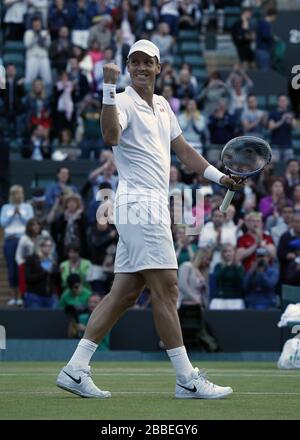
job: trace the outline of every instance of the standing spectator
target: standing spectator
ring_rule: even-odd
[[[292,196],[292,202],[294,210],[296,213],[300,213],[300,184],[298,184],[294,186]]]
[[[23,84],[23,80],[17,77],[16,68],[14,64],[6,64],[6,89],[0,89],[0,98],[2,98],[3,102],[2,116],[6,119],[8,125],[16,136],[21,137],[24,131],[24,128],[22,123],[24,110],[22,101],[25,94]]]
[[[94,12],[89,6],[89,0],[77,0],[71,3],[70,10],[70,22],[72,25],[72,30],[71,39],[73,44],[87,50],[88,45],[89,31],[91,24],[92,16]]]
[[[180,113],[178,120],[180,126],[187,142],[191,145],[202,155],[203,146],[205,139],[206,121],[204,116],[200,112],[197,108],[196,100],[191,99],[187,101],[186,111]]]
[[[58,38],[60,33],[61,28],[66,28],[68,29],[71,24],[70,19],[70,15],[69,10],[66,4],[65,5],[65,0],[55,0],[49,5],[48,16],[48,26],[51,37],[54,40]]]
[[[175,234],[176,234],[174,246],[178,263],[178,266],[182,265],[183,263],[188,261],[192,261],[196,253],[197,249],[197,245],[191,241],[193,237],[187,234],[185,226],[177,226]]]
[[[26,257],[25,262],[25,270],[26,292],[24,298],[26,308],[34,309],[41,308],[55,308],[56,302],[55,288],[57,276],[57,266],[53,254],[53,241],[48,237],[43,237],[37,244],[33,255]]]
[[[269,129],[271,133],[271,139],[270,139],[273,151],[273,155],[276,161],[285,161],[289,159],[293,156],[292,145],[292,130],[296,125],[296,120],[293,113],[288,110],[289,101],[286,95],[279,95],[278,100],[278,106],[277,110],[270,112],[269,117]]]
[[[83,99],[90,91],[90,86],[86,76],[79,67],[79,63],[76,57],[72,56],[68,61],[67,67],[67,71],[69,79],[73,82],[73,86],[72,97],[75,104],[79,104]]]
[[[198,246],[199,248],[208,247],[212,248],[212,261],[210,270],[212,274],[213,270],[214,272],[215,267],[221,260],[221,246],[230,243],[235,246],[237,242],[236,231],[235,225],[232,226],[230,223],[225,224],[225,216],[218,208],[214,208],[212,212],[212,220],[206,223],[202,229],[199,237]]]
[[[16,40],[20,41],[23,39],[24,29],[24,16],[27,10],[27,5],[25,1],[15,0],[4,0],[5,11],[3,20],[5,33],[4,34],[6,40]]]
[[[271,258],[275,258],[276,253],[276,249],[273,243],[271,236],[264,232],[263,227],[262,217],[261,213],[253,212],[247,215],[247,232],[238,239],[237,249],[237,259],[242,262],[245,270],[248,271],[252,265],[252,263],[256,261],[256,248],[265,248],[268,250],[268,254]]]
[[[51,41],[48,31],[49,30],[43,29],[42,20],[38,17],[33,17],[32,22],[32,28],[27,30],[24,35],[24,44],[26,48],[26,61],[25,84],[29,86],[39,75],[47,87],[50,88],[52,80],[51,77],[51,71],[48,51]]]
[[[210,134],[210,142],[218,149],[214,152],[207,152],[211,161],[219,160],[221,150],[223,145],[224,145],[230,140],[235,137],[237,126],[236,122],[236,118],[228,112],[226,103],[224,100],[220,100],[218,104],[217,108],[213,114],[209,118],[208,126]]]
[[[166,62],[166,61],[171,63],[173,62],[173,58],[172,54],[174,43],[174,39],[170,34],[170,28],[167,22],[162,22],[160,23],[159,23],[157,31],[153,33],[151,37],[151,41],[159,48],[161,58],[161,62]]]
[[[287,195],[287,197],[291,198],[294,186],[297,184],[300,184],[300,165],[299,161],[295,158],[290,158],[292,159],[289,159],[286,165],[284,177],[285,183],[285,191]]]
[[[33,83],[30,91],[25,100],[24,106],[26,110],[27,129],[31,130],[35,126],[40,125],[48,129],[50,128],[52,123],[51,118],[51,101],[45,88],[44,82],[40,79],[36,79]]]
[[[267,116],[264,111],[257,108],[257,99],[255,95],[250,94],[247,99],[247,106],[242,113],[241,120],[244,132],[244,135],[248,135],[263,138],[264,136],[264,128],[267,122]]]
[[[89,272],[91,268],[91,263],[89,260],[85,259],[80,256],[80,244],[74,243],[68,247],[67,252],[68,259],[64,261],[60,264],[60,270],[62,286],[63,289],[67,287],[68,282],[67,281],[71,274],[75,274],[79,276],[80,282],[85,288],[90,288],[89,284],[87,281],[87,277]]]
[[[216,265],[214,272],[214,276],[216,284],[217,297],[213,298],[210,304],[210,309],[236,310],[245,308],[243,297],[243,286],[244,270],[241,264],[236,259],[236,249],[232,244],[228,243],[222,247],[221,256],[222,254],[222,261]]]
[[[76,116],[73,92],[73,82],[69,80],[68,75],[66,71],[62,71],[57,82],[56,82],[54,90],[54,110],[53,114],[54,118],[54,129],[57,133],[64,129],[69,129],[73,133],[74,128],[75,124]]]
[[[279,216],[278,214],[275,218],[276,223],[270,229],[270,234],[277,249],[279,242],[279,241],[282,235],[289,230],[292,226],[293,219],[294,213],[293,207],[288,204],[285,204],[279,208]]]
[[[254,33],[251,27],[251,23],[252,11],[249,7],[242,10],[240,19],[234,23],[231,29],[231,34],[233,42],[236,47],[238,53],[239,59],[242,64],[244,68],[254,67],[254,60],[255,56],[251,46],[254,39]]]
[[[179,29],[198,29],[201,21],[201,17],[200,4],[199,0],[182,0],[179,4],[179,13],[180,17],[179,22]]]
[[[273,43],[273,34],[271,26],[271,23],[275,21],[277,17],[277,10],[272,8],[271,8],[266,11],[265,17],[258,22],[256,30],[256,50],[255,55],[256,57],[257,67],[263,70],[267,70],[271,68],[271,55]]]
[[[79,113],[81,118],[82,123],[83,133],[82,139],[80,144],[81,152],[81,158],[85,159],[98,157],[101,150],[105,147],[101,132],[99,132],[99,121],[101,110],[101,104],[98,95],[87,94],[84,99],[79,109]]]
[[[181,106],[180,100],[174,96],[174,91],[172,85],[166,85],[168,84],[164,85],[162,91],[162,95],[168,102],[173,112],[177,115],[178,115],[180,108],[180,104]]]
[[[219,33],[223,33],[224,23],[224,0],[202,0],[201,5],[203,9],[202,32],[205,33],[212,18],[212,20],[217,20],[217,29]]]
[[[156,6],[152,5],[152,0],[143,0],[141,5],[137,11],[136,15],[135,24],[135,32],[137,39],[149,39],[152,34],[157,27],[158,19],[159,18],[158,11]]]
[[[266,221],[269,216],[274,215],[274,213],[278,213],[279,208],[284,205],[287,201],[284,189],[283,179],[279,177],[273,179],[270,183],[270,196],[266,196],[261,199],[259,205],[259,210],[263,216],[263,220]]]
[[[57,169],[56,176],[56,182],[48,185],[46,189],[46,205],[49,210],[56,202],[56,200],[60,198],[64,190],[68,189],[71,192],[78,193],[76,186],[72,185],[71,182],[70,170],[65,166],[62,166]]]
[[[228,90],[224,81],[223,81],[219,72],[215,71],[210,74],[207,83],[197,98],[205,115],[208,117],[215,112],[221,99],[225,100],[228,96]]]
[[[163,22],[168,23],[170,30],[171,35],[175,37],[176,38],[178,34],[179,28],[179,9],[178,11],[179,1],[177,0],[159,0],[160,10],[160,19],[159,17],[160,22]]]
[[[275,289],[278,279],[279,272],[276,264],[272,262],[268,250],[265,248],[257,248],[255,252],[256,254],[256,260],[252,262],[250,269],[246,273],[244,281],[245,297],[246,303],[248,308],[259,310],[264,310],[276,307],[276,296]]]
[[[64,212],[58,216],[53,225],[52,232],[53,237],[57,245],[57,251],[60,262],[66,258],[68,248],[75,243],[79,243],[81,254],[85,256],[87,254],[86,237],[86,229],[87,223],[85,214],[83,212],[83,205],[80,196],[76,194],[70,194],[64,198]]]
[[[98,43],[102,50],[106,48],[111,46],[112,40],[112,33],[111,29],[112,23],[112,19],[111,15],[98,15],[93,18],[92,22],[93,24],[89,31],[88,43],[88,47],[90,47],[92,42],[95,41]]]
[[[244,70],[238,65],[236,65],[233,70],[230,74],[226,82],[228,89],[230,97],[229,112],[235,116],[239,122],[242,112],[247,109],[247,99],[248,91],[253,85],[252,81]]]
[[[286,284],[288,283],[288,272],[289,264],[294,261],[297,256],[297,254],[300,250],[300,213],[294,213],[293,220],[290,227],[280,238],[277,253],[280,266],[280,274],[279,285]]]
[[[135,11],[130,1],[128,0],[121,0],[118,7],[112,10],[112,16],[114,23],[116,29],[121,29],[123,33],[124,42],[130,46],[134,43],[135,39],[135,35],[133,34],[135,19]]]
[[[18,267],[15,258],[17,248],[20,237],[24,234],[26,224],[33,216],[33,211],[30,204],[24,202],[24,192],[22,187],[18,185],[14,185],[10,188],[9,195],[9,203],[3,205],[1,211],[0,223],[2,228],[4,228],[4,250],[3,250],[7,265],[9,286],[11,290],[11,298],[8,302],[9,306],[17,305],[19,306],[23,304],[18,287]]]
[[[66,69],[68,59],[72,56],[72,46],[69,35],[69,28],[65,26],[61,26],[58,31],[58,36],[52,42],[49,53],[52,67],[57,71],[60,72]]]

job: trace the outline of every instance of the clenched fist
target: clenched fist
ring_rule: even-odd
[[[118,80],[120,74],[120,70],[118,66],[117,65],[112,63],[108,63],[103,66],[103,80],[105,84],[116,84]]]

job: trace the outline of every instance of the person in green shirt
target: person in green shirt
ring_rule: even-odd
[[[80,281],[86,289],[90,289],[90,285],[86,280],[88,272],[91,268],[92,264],[89,259],[81,258],[80,254],[80,250],[79,245],[75,244],[68,247],[68,260],[63,261],[60,265],[60,271],[61,275],[62,287],[64,290],[67,286],[67,280],[70,274],[77,273],[80,277]]]
[[[66,308],[73,308],[77,313],[87,309],[89,297],[91,296],[92,292],[81,284],[81,279],[79,275],[75,273],[68,275],[67,281],[68,289],[64,290],[61,297],[59,301],[59,307],[66,310]]]

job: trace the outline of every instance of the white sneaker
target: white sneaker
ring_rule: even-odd
[[[18,299],[17,299],[15,304],[18,306],[23,306],[24,304],[23,300],[20,298]]]
[[[7,303],[8,306],[15,306],[16,304],[16,300],[14,299],[10,299]]]
[[[111,393],[108,391],[103,391],[98,388],[93,382],[91,378],[91,367],[83,368],[77,368],[71,365],[66,365],[61,371],[58,376],[56,383],[57,386],[65,390],[73,393],[82,397],[91,398],[102,398],[102,399],[111,397]]]
[[[219,399],[224,397],[232,393],[233,391],[231,387],[224,387],[216,385],[211,382],[207,380],[206,374],[204,370],[199,371],[199,369],[195,368],[191,376],[188,378],[184,376],[177,376],[177,382],[175,388],[175,397],[183,399]]]

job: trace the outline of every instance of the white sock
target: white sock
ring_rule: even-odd
[[[180,347],[168,350],[166,350],[168,355],[175,370],[177,378],[178,376],[184,382],[184,378],[188,378],[190,376],[194,369],[189,359],[186,350],[187,349],[183,346]]]
[[[89,367],[88,366],[92,357],[94,353],[98,347],[98,344],[86,339],[81,339],[72,357],[68,363],[68,365],[70,365],[74,366],[74,364],[83,368]]]

